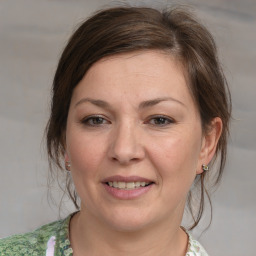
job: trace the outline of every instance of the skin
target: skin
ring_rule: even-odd
[[[221,121],[218,117],[212,120],[211,128],[206,135],[202,131],[199,113],[189,91],[182,66],[172,56],[154,50],[122,54],[102,59],[93,65],[74,90],[68,115],[66,133],[66,149],[65,160],[70,162],[72,175],[76,189],[81,199],[81,211],[72,218],[70,226],[70,239],[75,256],[86,255],[185,255],[188,241],[187,235],[180,227],[187,194],[197,174],[202,172],[202,164],[208,164],[213,157],[221,131]],[[138,176],[152,180],[154,184],[148,192],[137,198],[129,200],[118,199],[107,193],[102,183],[103,179],[113,175],[132,176]]]

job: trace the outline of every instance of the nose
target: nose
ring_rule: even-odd
[[[124,123],[119,125],[113,132],[110,145],[109,154],[111,160],[118,162],[123,165],[128,165],[131,163],[137,162],[143,159],[145,155],[142,138],[139,133],[139,128],[134,126],[130,123]]]

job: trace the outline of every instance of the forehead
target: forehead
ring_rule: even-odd
[[[181,75],[184,74],[184,69],[180,62],[172,55],[164,51],[156,50],[145,50],[141,51],[137,51],[125,53],[117,54],[111,56],[105,57],[94,63],[92,67],[88,71],[85,75],[87,78],[94,75],[98,72],[105,73],[105,75],[109,75],[111,77],[121,75],[126,73],[127,75],[132,74],[145,74],[153,76],[158,75],[164,78],[172,70],[178,71]],[[114,73],[110,71],[114,71],[113,68],[120,73]]]
[[[110,98],[109,99],[113,100],[117,97],[137,99],[140,94],[140,100],[147,100],[148,98],[168,96],[182,98],[187,101],[191,101],[191,96],[188,87],[184,69],[181,63],[170,54],[162,51],[151,50],[149,51],[140,51],[129,53],[119,54],[101,59],[91,67],[77,86],[74,91],[74,97],[78,99],[81,95],[85,96]]]

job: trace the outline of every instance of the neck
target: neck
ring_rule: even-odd
[[[149,256],[153,255],[174,256],[184,256],[186,253],[188,241],[187,234],[175,223],[180,223],[181,220],[173,220],[167,223],[157,223],[149,227],[134,231],[125,231],[115,230],[107,227],[85,211],[81,211],[72,218],[70,225],[70,238],[72,247],[74,252],[73,256],[88,255],[97,255],[114,256],[112,255],[124,256],[137,255],[142,256],[146,255]]]

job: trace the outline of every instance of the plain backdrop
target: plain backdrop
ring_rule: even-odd
[[[52,192],[57,203],[56,207],[47,196],[47,177],[48,167],[44,144],[43,135],[49,112],[51,83],[60,53],[76,25],[98,8],[110,3],[110,1],[98,0],[79,1],[49,0],[0,0],[0,238],[16,233],[31,231],[41,225],[65,216],[74,210],[71,203],[65,202],[60,212],[58,206],[61,195],[56,184],[52,184]],[[233,116],[228,161],[221,186],[213,196],[213,220],[211,226],[206,233],[201,233],[203,227],[199,227],[194,233],[208,250],[210,255],[221,256],[255,256],[256,204],[256,128],[256,0],[194,0],[192,1],[176,1],[176,3],[185,3],[191,5],[198,16],[211,31],[215,37],[219,48],[220,58],[229,82],[233,99]],[[121,1],[138,5],[142,4],[151,5],[171,3],[171,1]]]

